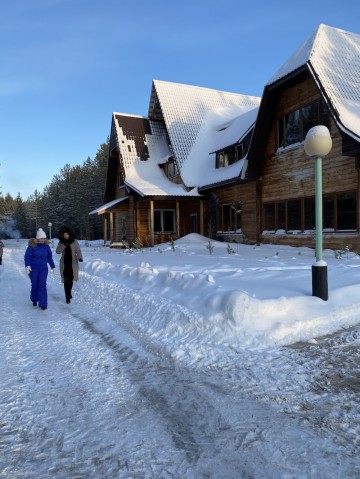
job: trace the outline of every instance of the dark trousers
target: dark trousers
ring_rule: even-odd
[[[0,265],[2,265],[2,256],[0,256]]]
[[[72,297],[71,293],[73,285],[73,282],[71,281],[65,281],[64,284],[64,288],[66,300],[69,301]]]

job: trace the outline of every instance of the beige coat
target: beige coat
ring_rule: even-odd
[[[70,245],[71,250],[72,254],[72,265],[74,280],[76,282],[79,278],[79,263],[78,261],[83,259],[81,250],[78,242],[75,238],[74,240]],[[62,282],[64,282],[63,274],[64,268],[64,253],[66,246],[60,242],[59,242],[56,249],[56,254],[61,254],[60,263],[60,271]]]

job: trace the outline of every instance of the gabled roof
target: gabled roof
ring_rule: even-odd
[[[181,173],[182,168],[196,142],[197,138],[209,115],[215,112],[227,111],[237,107],[236,117],[260,105],[260,98],[256,97],[220,91],[207,88],[162,81],[154,80],[151,94],[148,118],[160,119],[164,121],[178,167]]]
[[[121,156],[125,177],[125,184],[143,196],[167,195],[174,196],[198,196],[197,187],[210,184],[239,176],[243,164],[241,160],[235,165],[219,169],[215,168],[215,151],[239,142],[254,124],[260,98],[218,91],[210,89],[154,80],[150,99],[149,118],[113,112],[113,126],[116,133],[117,145]],[[171,156],[175,159],[182,179],[185,185],[174,183],[167,178],[159,165],[166,162]]]
[[[154,121],[144,117],[132,115],[127,115],[119,113],[113,113],[113,124],[115,128],[118,147],[121,157],[125,175],[124,183],[142,196],[199,196],[198,192],[196,188],[189,191],[181,184],[175,184],[168,179],[159,165],[166,162],[168,158],[173,155],[169,148],[165,126],[162,121]]]
[[[249,159],[246,174],[248,178],[256,179],[261,173],[261,162],[266,146],[267,139],[272,127],[274,113],[285,84],[291,86],[311,77],[315,82],[323,98],[327,103],[337,125],[339,129],[343,134],[343,149],[345,144],[348,152],[351,150],[354,157],[359,150],[360,136],[360,35],[351,33],[321,24],[318,28],[295,52],[281,67],[273,76],[265,86],[254,131],[252,140],[248,154]],[[349,138],[352,142],[349,148]]]
[[[315,32],[309,37],[281,67],[269,81],[267,85],[271,85],[303,66],[307,65],[312,75],[328,100],[338,122],[338,126],[356,139],[360,139],[360,35],[325,25],[321,24]]]

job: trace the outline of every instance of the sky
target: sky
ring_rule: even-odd
[[[50,273],[47,281],[48,310],[42,311],[30,303],[30,283],[24,267],[24,254],[28,240],[5,239],[3,264],[0,268],[0,402],[1,420],[0,477],[59,479],[65,477],[116,478],[235,479],[250,477],[257,479],[341,479],[360,476],[360,416],[359,389],[360,303],[359,299],[360,257],[350,251],[336,258],[334,251],[324,250],[324,259],[328,265],[329,301],[311,296],[311,267],[315,260],[313,249],[284,246],[231,244],[212,241],[211,255],[208,239],[195,233],[174,242],[132,252],[105,247],[99,242],[80,242],[84,259],[80,266],[79,282],[74,283],[72,303],[67,304],[59,274]],[[52,249],[57,271],[60,257],[55,252],[57,240],[53,240]]]
[[[320,23],[358,33],[359,2],[354,1],[305,1],[298,3],[283,1],[269,2],[265,1],[209,0],[170,2],[163,0],[128,2],[113,0],[13,0],[0,6],[0,108],[0,185],[2,194],[20,195],[24,200],[36,190],[41,191],[66,164],[81,165],[88,157],[94,158],[100,145],[105,142],[110,132],[112,111],[147,116],[152,79],[171,81],[248,95],[261,96],[265,84],[295,50],[310,36]]]

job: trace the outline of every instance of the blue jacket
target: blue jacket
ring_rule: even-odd
[[[25,262],[25,266],[31,266],[32,269],[38,269],[47,268],[47,264],[49,264],[51,269],[55,269],[55,264],[52,257],[52,252],[49,244],[43,243],[37,243],[37,241],[33,239],[30,239],[25,254],[24,258]]]

